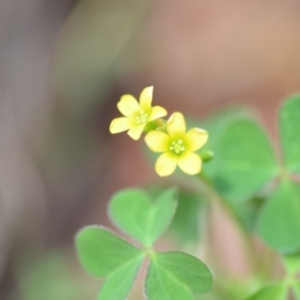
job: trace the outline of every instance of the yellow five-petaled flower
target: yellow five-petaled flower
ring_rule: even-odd
[[[139,139],[146,125],[150,122],[163,117],[167,115],[167,111],[163,107],[157,106],[152,107],[152,103],[153,87],[147,87],[141,92],[139,102],[131,95],[127,94],[122,96],[120,100],[117,104],[118,109],[125,117],[120,117],[113,120],[110,125],[110,132],[113,134],[122,132],[128,130],[128,134],[132,139],[137,140]]]
[[[184,117],[181,113],[175,112],[166,123],[166,132],[160,131],[150,131],[145,137],[145,142],[152,151],[157,152],[163,152],[158,158],[155,165],[156,172],[161,176],[167,176],[172,174],[175,171],[177,164],[181,170],[190,175],[195,175],[201,171],[202,163],[201,157],[197,154],[195,152],[203,146],[208,141],[208,134],[205,130],[198,128],[192,128],[186,132],[186,125]]]

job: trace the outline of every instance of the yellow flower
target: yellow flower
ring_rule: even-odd
[[[147,87],[141,92],[139,102],[131,95],[127,94],[122,96],[120,100],[117,104],[118,109],[125,117],[120,117],[113,120],[110,125],[110,132],[113,134],[122,132],[128,130],[128,134],[132,139],[137,140],[139,139],[147,123],[163,117],[167,115],[167,111],[163,107],[157,106],[152,107],[151,104],[152,103],[153,87]]]
[[[150,131],[145,137],[145,142],[152,151],[157,152],[163,152],[158,158],[155,165],[156,172],[161,176],[167,176],[172,174],[175,170],[177,165],[184,172],[190,175],[195,175],[201,171],[202,163],[201,157],[194,152],[201,148],[208,140],[208,134],[205,130],[198,128],[192,128],[186,132],[186,125],[184,117],[181,113],[175,112],[167,122],[166,127],[167,133],[162,131]]]

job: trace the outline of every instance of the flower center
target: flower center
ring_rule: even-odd
[[[185,145],[184,147],[183,142],[180,138],[179,140],[173,141],[171,144],[169,149],[175,154],[177,155],[182,154],[185,150]]]
[[[141,110],[139,114],[135,117],[136,122],[139,124],[145,124],[148,120],[149,114],[146,112],[142,110]]]

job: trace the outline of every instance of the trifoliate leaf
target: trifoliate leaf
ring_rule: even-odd
[[[148,300],[164,300],[168,299],[177,300],[194,300],[194,294],[205,293],[211,289],[213,280],[211,271],[209,269],[205,264],[195,257],[184,253],[174,251],[174,252],[157,253],[152,255],[145,283],[145,293]]]
[[[300,195],[300,185],[290,181],[286,180],[280,183],[280,185],[262,209],[260,215],[258,223],[258,232],[269,245],[283,253],[289,253],[294,252],[300,249]]]
[[[220,170],[219,187],[223,195],[230,200],[239,201],[248,199],[254,195],[279,173],[279,168],[270,142],[261,127],[253,121],[249,120],[241,120],[235,122],[229,126],[224,133],[220,148]]]
[[[113,272],[122,268],[126,265],[134,261],[142,254],[141,250],[133,246],[112,233],[105,228],[94,226],[89,226],[81,230],[76,237],[76,247],[79,259],[86,271],[93,275],[101,277],[106,276]]]
[[[168,227],[172,219],[175,212],[177,203],[176,198],[177,193],[175,189],[168,189],[159,194],[154,202],[149,195],[142,190],[134,189],[128,189],[119,192],[114,195],[110,203],[109,210],[111,218],[118,227],[126,233],[133,237],[146,246],[151,246]]]

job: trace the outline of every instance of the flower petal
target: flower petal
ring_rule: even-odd
[[[137,126],[131,127],[131,129],[127,132],[130,137],[135,140],[138,140],[140,137],[144,129],[145,125],[143,124]]]
[[[200,156],[193,152],[186,152],[178,158],[178,164],[181,170],[186,173],[190,175],[194,175],[199,173],[201,171],[202,163]]]
[[[163,117],[167,115],[167,112],[163,107],[159,106],[154,106],[151,111],[148,121],[152,121]]]
[[[195,151],[199,149],[206,143],[208,139],[208,135],[207,131],[204,130],[199,128],[191,128],[186,134],[184,138],[188,146],[189,151]]]
[[[171,175],[174,172],[176,168],[177,162],[177,157],[170,154],[171,153],[166,152],[162,154],[158,157],[158,158],[155,165],[155,169],[158,175],[162,177]]]
[[[146,112],[150,112],[151,110],[151,106],[153,95],[153,86],[148,87],[144,88],[140,95],[140,105],[141,109],[145,111]]]
[[[117,118],[113,119],[110,125],[110,127],[109,129],[112,134],[119,133],[127,130],[131,127],[130,124],[130,120],[128,118],[124,117],[119,117],[121,118]]]
[[[154,152],[164,152],[168,150],[169,141],[169,137],[166,133],[161,131],[157,131],[153,130],[148,133],[147,134],[145,137],[145,141],[148,147]]]
[[[181,113],[177,112],[176,112],[172,114],[167,123],[167,130],[170,136],[173,137],[181,137],[185,134],[186,130],[186,125],[184,117]]]
[[[123,95],[120,100],[117,104],[117,106],[119,110],[123,115],[127,117],[131,117],[137,112],[140,110],[140,107],[136,99],[131,95],[127,94],[128,95]]]

